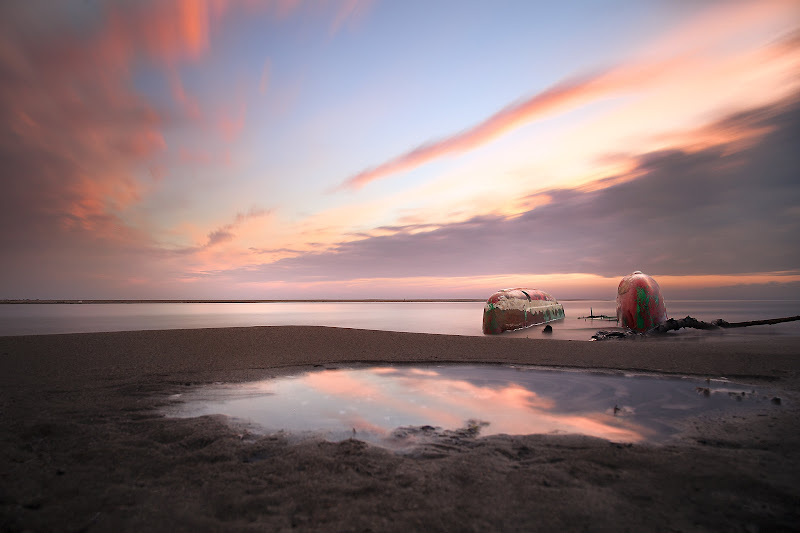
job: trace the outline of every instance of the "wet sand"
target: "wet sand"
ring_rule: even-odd
[[[794,531],[800,519],[800,339],[791,337],[737,342],[646,340],[588,342],[496,337],[466,337],[314,327],[236,328],[0,337],[0,530],[7,531],[199,531],[283,531],[551,531],[555,530],[742,531]],[[171,394],[212,382],[257,380],[293,372],[357,362],[515,363],[574,368],[600,368],[727,378],[781,389],[780,405],[689,421],[682,434],[665,445],[615,443],[579,435],[476,436],[468,431],[450,433],[406,456],[357,441],[292,443],[282,436],[251,436],[216,416],[170,420],[159,413]]]

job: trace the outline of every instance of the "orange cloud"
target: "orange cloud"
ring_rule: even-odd
[[[179,30],[178,33],[181,37],[189,54],[196,57],[207,48],[209,39],[208,6],[202,2],[197,0],[183,0],[178,2],[177,6],[179,14],[177,18]]]
[[[727,152],[739,152],[753,145],[773,129],[766,126],[755,126],[751,124],[723,123],[717,122],[686,132],[670,133],[657,136],[656,140],[662,142],[667,145],[680,146],[687,152],[699,151],[714,146],[725,146]]]
[[[109,14],[105,30],[100,39],[106,50],[117,58],[131,58],[143,52],[151,58],[170,63],[183,59],[197,59],[208,49],[211,14],[220,15],[225,11],[228,2],[214,2],[214,10],[210,9],[212,3],[202,0],[179,0],[171,2],[156,2],[115,5]]]

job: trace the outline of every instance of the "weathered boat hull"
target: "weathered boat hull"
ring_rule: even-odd
[[[565,317],[563,306],[551,295],[541,290],[516,288],[514,289],[504,289],[495,293],[488,299],[484,309],[483,320],[483,334],[499,334],[505,331],[520,329],[561,319]]]
[[[617,318],[622,326],[638,332],[646,331],[667,320],[667,314],[664,300],[659,286],[653,278],[641,272],[637,271],[627,276],[623,277],[618,287],[618,292],[616,300],[617,306]]]

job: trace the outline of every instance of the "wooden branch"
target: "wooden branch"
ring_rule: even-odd
[[[677,319],[671,318],[659,324],[646,333],[664,333],[668,331],[677,330],[683,328],[688,328],[708,330],[717,329],[721,326],[714,323],[710,323],[698,320],[692,317],[688,316],[682,319]]]
[[[712,323],[722,328],[735,328],[759,325],[768,325],[780,323],[800,320],[800,315],[796,316],[772,319],[751,321],[743,322],[729,323],[722,319],[718,319]]]
[[[730,323],[722,319],[716,320],[710,323],[698,320],[692,317],[688,316],[682,319],[677,319],[671,318],[661,323],[641,335],[664,333],[685,328],[689,328],[705,330],[710,330],[722,328],[736,328],[760,325],[767,325],[800,320],[800,316],[742,322]],[[636,334],[630,331],[620,332],[599,331],[591,337],[596,340],[604,340],[612,338],[623,338]]]

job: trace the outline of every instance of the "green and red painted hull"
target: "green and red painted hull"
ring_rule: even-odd
[[[653,278],[641,272],[637,271],[622,278],[618,288],[618,294],[616,299],[617,307],[617,318],[622,326],[638,332],[644,332],[667,320],[667,315],[664,300],[659,286]]]
[[[507,331],[520,329],[565,318],[563,307],[552,295],[540,290],[534,289],[513,288],[515,289],[504,289],[495,293],[488,299],[484,309],[483,320],[483,334],[497,334]]]

